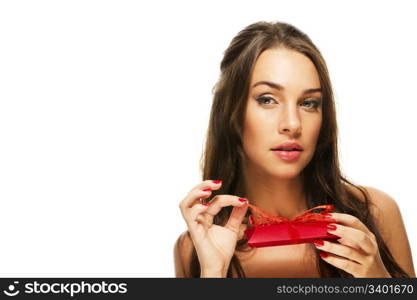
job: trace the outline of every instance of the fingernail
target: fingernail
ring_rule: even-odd
[[[328,257],[328,253],[326,252],[320,251],[319,255],[323,258],[324,258]]]
[[[316,240],[315,239],[314,244],[319,247],[324,245],[324,242],[321,240]]]
[[[212,189],[210,188],[206,188],[201,191],[208,192],[212,191]]]
[[[239,198],[238,200],[241,202],[247,202],[248,200],[244,198]]]
[[[328,224],[327,227],[327,229],[331,231],[336,230],[337,227],[336,226],[332,224]]]
[[[212,180],[213,183],[218,184],[222,183],[222,180]]]
[[[202,204],[205,206],[207,206],[211,205],[207,202]]]

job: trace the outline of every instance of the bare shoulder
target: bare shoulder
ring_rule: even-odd
[[[386,214],[396,215],[396,217],[401,216],[400,211],[400,209],[397,203],[392,196],[381,190],[373,187],[363,187],[366,189],[370,196],[371,203],[373,204],[374,208],[373,207],[374,211],[375,214],[379,214],[380,217],[386,216]]]
[[[374,187],[366,186],[359,186],[364,190],[368,196],[371,204],[370,208],[371,212],[377,221],[383,221],[387,214],[393,216],[401,216],[399,207],[397,203],[392,196],[381,190]],[[350,191],[358,198],[364,202],[364,197],[362,192],[358,188],[348,185],[347,187],[349,191]]]
[[[381,233],[385,241],[391,240],[393,231],[392,229],[393,225],[392,221],[398,222],[402,222],[402,218],[399,206],[392,196],[381,190],[373,187],[365,186],[360,186],[367,194],[370,201],[370,211],[374,218]],[[361,200],[364,201],[363,194],[356,188],[348,185],[348,189],[356,196]],[[390,223],[385,221],[390,220]]]
[[[364,186],[360,186],[365,190],[369,197],[370,203],[370,210],[375,220],[379,230],[384,240],[395,259],[399,264],[410,276],[415,277],[415,273],[413,265],[411,250],[408,239],[406,230],[401,213],[401,210],[396,200],[392,196],[385,192],[374,187]],[[357,188],[349,187],[352,192],[362,200],[364,200],[362,193]]]
[[[190,274],[188,274],[189,267],[190,265],[193,246],[193,243],[190,236],[188,231],[184,231],[186,232],[181,233],[177,239],[174,246],[174,257],[175,277],[179,278],[190,277]]]

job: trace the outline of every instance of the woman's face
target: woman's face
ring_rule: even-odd
[[[322,118],[320,83],[317,71],[310,59],[298,52],[283,48],[274,48],[263,51],[255,63],[250,84],[248,100],[245,116],[243,139],[243,145],[247,160],[249,169],[255,167],[257,171],[268,174],[277,178],[288,179],[297,177],[313,156],[321,126]],[[302,147],[303,151],[296,152],[280,151],[271,151],[275,148],[285,142],[296,142]],[[297,158],[288,159],[292,156]],[[259,83],[268,82],[272,84]]]

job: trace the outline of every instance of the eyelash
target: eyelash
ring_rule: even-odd
[[[312,100],[304,100],[303,103],[307,103],[306,102],[313,104],[313,106],[308,108],[310,108],[316,110],[320,106],[321,102],[321,99],[317,99],[317,100],[314,98],[307,98]],[[274,101],[276,100],[270,97],[261,96],[255,100],[262,105],[263,104],[267,105],[261,101],[263,100],[261,99],[274,100]]]

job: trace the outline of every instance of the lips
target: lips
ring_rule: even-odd
[[[285,151],[278,150],[274,151],[274,154],[280,158],[285,161],[294,161],[298,159],[301,155],[302,151]]]
[[[273,153],[283,160],[289,162],[295,161],[300,157],[303,150],[303,149],[298,143],[294,142],[289,142],[289,141],[281,144],[271,149],[271,150],[275,152]]]
[[[280,145],[273,148],[270,150],[277,151],[303,151],[303,149],[298,143],[294,142],[285,142]]]
[[[272,150],[274,151],[302,151],[301,149],[293,148],[289,148],[281,147],[283,148],[278,148]]]

